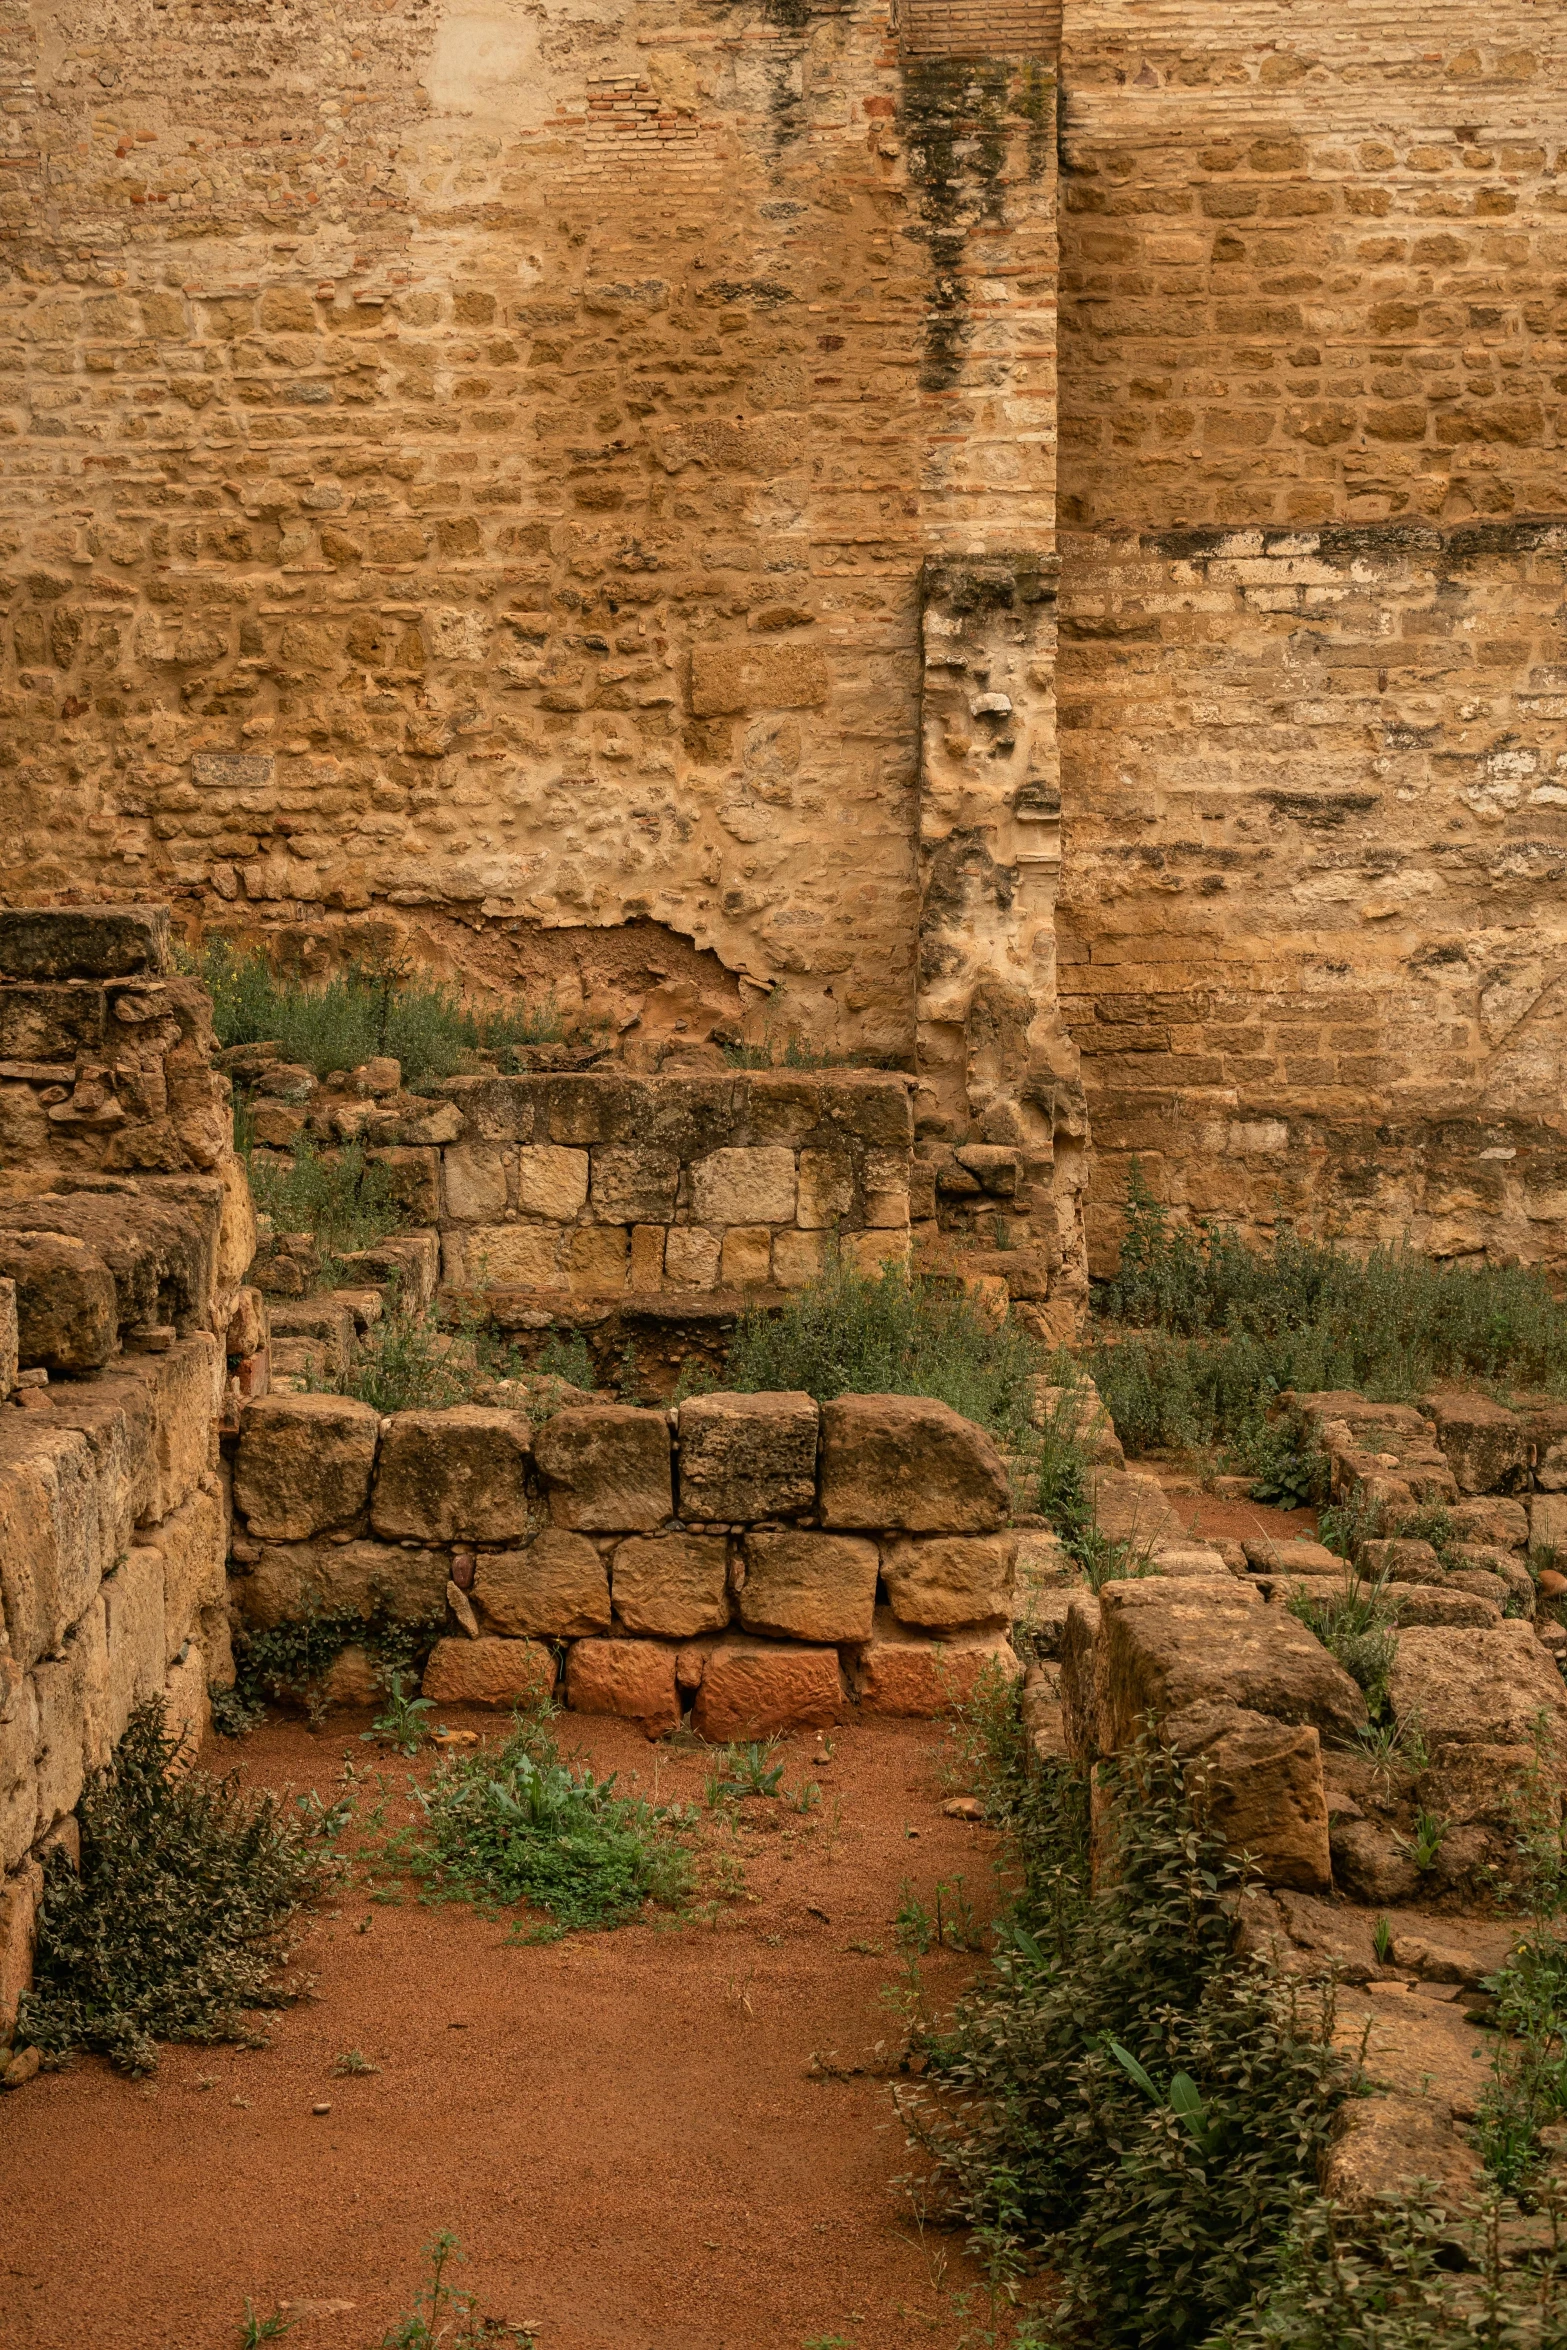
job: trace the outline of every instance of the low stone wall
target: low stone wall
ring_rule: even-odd
[[[690,1716],[699,1735],[719,1740],[835,1721],[853,1703],[873,1712],[930,1716],[968,1689],[988,1662],[1018,1670],[1008,1639],[1016,1552],[1005,1467],[990,1438],[942,1404],[919,1398],[846,1396],[820,1410],[806,1394],[718,1394],[687,1400],[670,1412],[610,1404],[572,1406],[533,1426],[524,1411],[469,1406],[380,1417],[366,1405],[328,1395],[274,1395],[244,1411],[234,1463],[233,1597],[241,1623],[259,1633],[318,1614],[441,1625],[424,1675],[424,1693],[450,1704],[506,1705],[558,1686],[568,1707],[634,1719],[655,1736]],[[340,1658],[327,1696],[371,1697],[368,1657]]]
[[[242,1285],[256,1236],[247,1187],[229,1141],[226,1084],[212,1073],[210,1011],[202,991],[170,971],[166,913],[134,907],[0,914],[0,1119],[6,1142],[0,1230],[0,2046],[8,2043],[29,1969],[43,1857],[53,1842],[74,1840],[73,1814],[87,1774],[107,1760],[136,1703],[161,1694],[172,1729],[199,1737],[209,1720],[208,1687],[233,1679],[224,1575],[229,1523],[217,1443],[222,1410],[266,1385],[266,1333],[261,1301]]]

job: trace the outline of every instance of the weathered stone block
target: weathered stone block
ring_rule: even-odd
[[[68,1626],[79,1619],[95,1596],[104,1567],[97,1482],[90,1446],[79,1432],[58,1430],[29,1416],[9,1412],[0,1428],[0,1600],[13,1663],[23,1670],[58,1648]]]
[[[437,1641],[425,1668],[421,1693],[440,1704],[512,1708],[538,1704],[553,1692],[556,1676],[555,1660],[549,1647],[533,1640],[494,1638],[448,1638]]]
[[[526,1478],[529,1454],[529,1422],[524,1414],[471,1405],[396,1414],[383,1437],[372,1490],[371,1521],[375,1532],[387,1538],[434,1542],[473,1541],[496,1545],[520,1538],[528,1529]]]
[[[722,1241],[718,1235],[702,1227],[677,1225],[670,1228],[665,1243],[664,1271],[667,1285],[673,1288],[711,1289],[717,1285]]]
[[[603,1561],[593,1544],[580,1534],[546,1528],[523,1549],[483,1553],[476,1562],[472,1598],[486,1629],[502,1634],[574,1639],[611,1628],[610,1584]]]
[[[153,1549],[134,1549],[103,1586],[107,1667],[107,1736],[111,1747],[123,1735],[131,1712],[138,1703],[162,1690],[165,1674],[163,1559]]]
[[[692,1210],[698,1221],[709,1226],[793,1224],[797,1194],[795,1156],[788,1147],[729,1148],[714,1151],[692,1166]]]
[[[106,980],[144,973],[166,973],[171,967],[169,907],[128,905],[73,908],[0,909],[0,975],[32,981]]]
[[[43,1892],[43,1870],[38,1862],[27,1858],[0,1881],[0,2049],[12,2045],[21,1994],[31,1986],[37,1913]]]
[[[507,1168],[513,1154],[494,1144],[473,1143],[452,1146],[444,1152],[442,1172],[446,1215],[464,1223],[482,1223],[503,1219],[508,1205]]]
[[[804,1288],[820,1276],[827,1258],[826,1235],[819,1231],[782,1230],[774,1233],[772,1243],[772,1279],[775,1287],[785,1290]]]
[[[664,1414],[625,1406],[571,1409],[553,1415],[538,1431],[534,1446],[535,1458],[548,1486],[550,1516],[555,1525],[587,1531],[645,1531],[662,1525],[673,1512],[669,1430]]]
[[[1508,1550],[1525,1548],[1529,1540],[1528,1509],[1523,1501],[1495,1496],[1467,1498],[1452,1506],[1450,1513],[1460,1540],[1491,1544]]]
[[[459,1235],[450,1233],[444,1237],[448,1279],[473,1287],[515,1286],[558,1290],[566,1285],[564,1258],[565,1228],[554,1224],[517,1224],[473,1228]]]
[[[1347,1737],[1365,1720],[1365,1695],[1302,1623],[1284,1610],[1256,1605],[1256,1594],[1233,1582],[1150,1580],[1107,1583],[1099,1593],[1102,1623],[1094,1664],[1100,1746],[1111,1753],[1133,1743],[1150,1717],[1159,1722],[1200,1705],[1222,1704]]]
[[[971,1700],[983,1675],[994,1674],[1009,1682],[1021,1677],[1023,1668],[1004,1633],[998,1631],[958,1632],[942,1640],[900,1625],[889,1609],[877,1609],[872,1637],[859,1651],[854,1676],[861,1706],[866,1712],[931,1720]]]
[[[666,1232],[664,1225],[638,1225],[632,1228],[629,1276],[630,1287],[635,1291],[650,1292],[660,1289],[663,1283],[663,1263]]]
[[[523,1146],[517,1153],[518,1207],[525,1213],[566,1225],[574,1221],[583,1209],[588,1193],[590,1162],[587,1150],[564,1148],[552,1143]]]
[[[1202,1809],[1233,1852],[1248,1854],[1263,1884],[1325,1894],[1332,1882],[1329,1824],[1318,1731],[1308,1724],[1290,1724],[1238,1707],[1213,1704],[1165,1719],[1161,1736],[1197,1767]]]
[[[747,1631],[812,1642],[864,1641],[872,1628],[879,1560],[876,1545],[859,1537],[796,1530],[748,1534],[744,1547],[745,1575],[739,1598],[740,1620]]]
[[[31,1675],[13,1673],[7,1693],[0,1705],[0,1877],[16,1866],[31,1845],[36,1834],[38,1796],[35,1758],[38,1744],[38,1720],[35,1688]]]
[[[567,1253],[569,1285],[574,1294],[592,1296],[617,1292],[626,1287],[628,1271],[629,1233],[625,1226],[601,1224],[579,1226],[571,1233]]]
[[[1530,1547],[1567,1551],[1567,1492],[1531,1495],[1527,1503]]]
[[[894,1528],[911,1532],[990,1532],[1004,1525],[1009,1514],[1010,1493],[1004,1465],[991,1438],[943,1403],[920,1397],[848,1395],[825,1405],[822,1417],[821,1513],[825,1524],[838,1527]]]
[[[145,1383],[133,1377],[109,1375],[91,1379],[51,1382],[49,1424],[55,1431],[76,1430],[85,1438],[90,1454],[97,1507],[101,1569],[106,1572],[129,1551],[135,1526],[151,1521],[158,1479],[156,1454],[155,1395]]]
[[[790,642],[769,644],[743,641],[735,644],[700,643],[692,648],[691,708],[695,717],[821,705],[829,698],[830,678],[825,655],[813,645]]]
[[[882,1574],[893,1613],[901,1622],[931,1630],[1007,1622],[1011,1617],[1018,1538],[1008,1532],[985,1536],[938,1536],[890,1541],[882,1548]]]
[[[721,1249],[719,1285],[726,1290],[754,1290],[768,1287],[771,1282],[772,1232],[767,1226],[734,1226],[725,1232]]]
[[[680,1160],[673,1150],[607,1143],[593,1149],[590,1193],[593,1212],[598,1219],[609,1224],[656,1224],[669,1222],[673,1216]]]
[[[824,1728],[842,1719],[849,1708],[839,1660],[835,1647],[783,1646],[731,1637],[716,1643],[707,1654],[695,1698],[692,1719],[697,1734],[712,1743],[761,1738],[794,1728]]]
[[[223,1685],[210,1657],[199,1643],[193,1642],[188,1652],[169,1670],[163,1685],[165,1734],[181,1742],[180,1767],[188,1767],[194,1760],[211,1725],[210,1684]]]
[[[1437,1439],[1461,1494],[1486,1494],[1512,1490],[1527,1479],[1527,1435],[1523,1422],[1504,1407],[1481,1395],[1441,1393],[1424,1399]]]
[[[814,1399],[802,1392],[754,1393],[725,1392],[684,1400],[679,1409],[679,1508],[683,1518],[724,1523],[788,1516],[814,1507],[819,1415]]]
[[[217,1495],[198,1491],[178,1512],[145,1537],[147,1545],[161,1559],[163,1612],[163,1662],[172,1665],[205,1608],[221,1605],[225,1599],[225,1560],[227,1531],[222,1503]]]
[[[15,1285],[19,1364],[70,1373],[92,1372],[106,1363],[118,1345],[119,1330],[116,1288],[113,1276],[98,1254],[78,1239],[47,1232],[0,1231],[0,1272]]]
[[[804,1149],[799,1155],[797,1221],[803,1229],[835,1229],[840,1219],[851,1212],[854,1202],[854,1164],[847,1147],[839,1150]]]
[[[409,1221],[426,1226],[436,1225],[440,1211],[440,1151],[432,1147],[378,1146],[365,1152],[367,1161],[384,1170],[388,1180],[389,1193]]]
[[[278,1301],[271,1312],[270,1349],[272,1370],[279,1376],[307,1376],[330,1381],[346,1373],[355,1357],[356,1325],[352,1311],[337,1297],[329,1295],[297,1301]]]
[[[359,1615],[368,1620],[381,1611],[404,1622],[427,1623],[440,1619],[451,1562],[444,1550],[358,1540],[348,1543],[263,1544],[259,1561],[245,1575],[234,1577],[230,1589],[242,1619],[252,1629],[265,1630],[317,1616]]]
[[[1560,1674],[1526,1622],[1516,1620],[1454,1636],[1449,1629],[1417,1627],[1400,1633],[1389,1683],[1390,1704],[1399,1723],[1416,1717],[1433,1759],[1440,1761],[1447,1746],[1529,1746],[1537,1724],[1542,1725],[1560,1757],[1567,1758],[1567,1694]]]
[[[674,1647],[650,1640],[580,1640],[569,1649],[566,1666],[566,1703],[573,1711],[612,1715],[637,1721],[651,1738],[677,1727],[681,1716]]]
[[[723,1537],[668,1534],[654,1537],[634,1537],[617,1545],[612,1562],[612,1586],[616,1621],[626,1632],[682,1640],[725,1628],[730,1618],[727,1578],[727,1543]]]
[[[186,1338],[164,1353],[132,1356],[124,1361],[121,1376],[138,1379],[150,1393],[153,1430],[153,1476],[146,1516],[153,1522],[161,1521],[186,1501],[205,1475],[216,1469],[218,1419],[223,1393],[224,1360],[219,1339],[205,1330]]]
[[[37,1664],[34,1673],[39,1739],[37,1759],[40,1831],[76,1807],[87,1771],[100,1767],[109,1758],[108,1670],[104,1603],[96,1597],[66,1636],[57,1654]]]
[[[95,1062],[103,1058],[105,997],[102,987],[78,983],[0,985],[0,1059],[36,1064],[73,1065],[79,1055]]]
[[[248,1406],[243,1415],[234,1471],[234,1500],[254,1536],[265,1541],[303,1541],[322,1531],[352,1526],[367,1508],[378,1440],[379,1418],[370,1405],[333,1394],[268,1396]]]

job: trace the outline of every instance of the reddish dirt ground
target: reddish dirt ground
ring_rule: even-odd
[[[824,1768],[808,1735],[787,1746],[786,1787],[816,1777],[825,1801],[810,1821],[753,1800],[746,1815],[769,1818],[741,1843],[750,1898],[725,1904],[716,1923],[640,1924],[545,1946],[506,1946],[506,1929],[463,1907],[377,1906],[357,1882],[303,1936],[299,1957],[317,1976],[314,1998],[281,2014],[266,2050],[172,2048],[151,2082],[128,2081],[94,2058],[39,2079],[0,2108],[0,2345],[21,2350],[234,2350],[244,2304],[348,2303],[298,2316],[297,2350],[369,2350],[413,2300],[423,2244],[441,2227],[456,2229],[470,2258],[463,2277],[495,2317],[537,2323],[540,2350],[794,2350],[835,2338],[855,2350],[951,2349],[963,2327],[952,2295],[973,2279],[954,2236],[921,2240],[895,2178],[911,2164],[883,2077],[812,2078],[813,2050],[860,2062],[899,2029],[878,1996],[899,1965],[891,1928],[905,1878],[927,1903],[936,1880],[963,1875],[980,1916],[991,1909],[993,1835],[944,1816],[946,1740],[934,1724],[868,1723],[843,1729]],[[344,1758],[370,1765],[357,1718],[320,1732],[277,1722],[204,1758],[257,1784],[336,1791]],[[656,1762],[660,1800],[700,1801],[709,1752],[650,1747],[628,1726],[567,1716],[563,1740],[650,1794]],[[948,2001],[979,1961],[933,1953],[924,1966],[932,1997]],[[365,2077],[334,2076],[335,2058],[355,2048],[381,2069]],[[444,1716],[498,1735],[494,1717]],[[379,1760],[394,1789],[411,1765]]]

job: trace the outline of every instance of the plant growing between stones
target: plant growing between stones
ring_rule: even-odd
[[[306,1135],[297,1137],[286,1161],[281,1154],[260,1154],[244,1147],[238,1120],[235,1133],[257,1211],[270,1218],[275,1232],[311,1232],[325,1256],[316,1286],[329,1288],[342,1277],[338,1259],[352,1251],[373,1247],[410,1221],[397,1195],[388,1167],[368,1158],[362,1143],[351,1141],[327,1156]]]
[[[90,1782],[80,1803],[81,1870],[56,1850],[46,1864],[33,1988],[22,1996],[18,2036],[58,2061],[78,2048],[101,2052],[126,2071],[149,2074],[157,2068],[156,2041],[258,2041],[245,2012],[283,2000],[284,1927],[323,1881],[326,1841],[273,1797],[241,1795],[236,1783],[188,1766],[182,1743],[166,1735],[161,1702],[152,1698],[135,1710],[107,1768]]]
[[[1378,1576],[1363,1584],[1347,1570],[1341,1589],[1321,1598],[1298,1587],[1290,1591],[1288,1611],[1307,1626],[1364,1691],[1373,1721],[1381,1722],[1387,1711],[1389,1677],[1397,1654],[1396,1609],[1386,1597],[1386,1576]]]
[[[416,1756],[430,1735],[430,1727],[425,1717],[434,1711],[433,1701],[405,1692],[402,1673],[394,1668],[388,1676],[388,1701],[385,1711],[375,1718],[369,1731],[361,1734],[362,1741],[390,1747],[408,1757]]]

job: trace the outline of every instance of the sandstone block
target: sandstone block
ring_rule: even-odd
[[[1469,2208],[1485,2185],[1480,2160],[1471,2143],[1453,2122],[1445,2099],[1397,2090],[1347,2102],[1322,2170],[1322,2190],[1348,2214],[1356,2215],[1380,2209],[1390,2195],[1417,2192],[1448,2212]]]
[[[888,1265],[907,1264],[910,1255],[911,1241],[909,1230],[871,1230],[843,1235],[839,1244],[844,1261],[867,1279],[876,1279]],[[995,1283],[997,1302],[997,1322],[1005,1314],[1007,1300],[1004,1281]]]
[[[679,1408],[679,1509],[685,1518],[726,1523],[791,1515],[814,1507],[819,1417],[815,1400],[801,1391],[754,1394],[725,1392],[685,1400]]]
[[[1415,1802],[1458,1827],[1484,1827],[1515,1836],[1525,1830],[1556,1829],[1562,1816],[1563,1792],[1560,1778],[1542,1769],[1534,1747],[1479,1744],[1448,1747],[1439,1761],[1421,1772],[1415,1787]]]
[[[15,1280],[0,1277],[0,1401],[11,1394],[16,1385],[19,1366],[19,1326]]]
[[[1527,1502],[1530,1548],[1567,1550],[1567,1492],[1532,1495]]]
[[[695,717],[820,705],[827,700],[831,685],[825,655],[814,645],[790,642],[699,643],[692,648],[691,707]]]
[[[1508,1550],[1525,1548],[1530,1540],[1528,1511],[1524,1501],[1494,1496],[1466,1498],[1451,1507],[1450,1514],[1461,1540],[1489,1544]]]
[[[1008,1521],[1010,1496],[1005,1468],[991,1438],[943,1403],[920,1397],[845,1395],[824,1406],[820,1510],[825,1523],[834,1527],[894,1528],[911,1532],[976,1533],[994,1531]]]
[[[590,1163],[588,1151],[547,1144],[522,1145],[517,1154],[518,1206],[525,1213],[565,1224],[573,1222],[584,1207],[588,1194]]]
[[[11,2046],[21,1994],[31,1986],[37,1911],[43,1895],[43,1871],[37,1860],[27,1859],[0,1880],[0,2047]]]
[[[794,1151],[785,1147],[732,1148],[720,1149],[697,1161],[692,1170],[693,1213],[702,1224],[715,1227],[793,1224],[796,1200],[796,1171]]]
[[[589,1531],[644,1531],[660,1526],[672,1513],[672,1488],[668,1421],[662,1413],[626,1406],[569,1409],[551,1416],[538,1431],[534,1447],[536,1461],[548,1485],[550,1517],[557,1526]]]
[[[38,1719],[36,1693],[31,1676],[16,1673],[0,1706],[0,1877],[17,1865],[33,1842],[37,1829],[38,1790],[35,1759],[38,1745]]]
[[[528,1528],[527,1481],[530,1427],[525,1414],[466,1404],[442,1410],[410,1411],[395,1415],[381,1441],[371,1500],[371,1526],[383,1538],[438,1543],[465,1541],[499,1544],[521,1538]]]
[[[318,1615],[372,1617],[382,1611],[404,1622],[428,1623],[440,1617],[450,1561],[444,1551],[361,1540],[348,1543],[265,1544],[251,1571],[232,1580],[231,1594],[242,1620],[253,1629],[265,1630]]]
[[[106,1733],[111,1747],[121,1739],[134,1706],[162,1689],[165,1676],[163,1561],[159,1551],[135,1548],[103,1586],[107,1664]]]
[[[931,1720],[970,1700],[983,1675],[992,1674],[1011,1682],[1021,1676],[1023,1668],[1004,1633],[997,1631],[959,1631],[944,1639],[926,1635],[898,1623],[889,1610],[878,1609],[871,1639],[858,1651],[855,1680],[861,1706],[866,1712]]]
[[[1201,1706],[1165,1721],[1162,1736],[1199,1767],[1202,1777],[1201,1806],[1233,1852],[1249,1856],[1263,1884],[1325,1894],[1332,1882],[1329,1825],[1318,1731],[1311,1725],[1290,1725],[1237,1706]]]
[[[902,1623],[937,1631],[972,1625],[1005,1623],[1011,1617],[1017,1550],[1016,1535],[1002,1533],[986,1536],[939,1536],[891,1541],[882,1548],[882,1576],[893,1613]]]
[[[422,1694],[441,1704],[514,1708],[535,1706],[553,1692],[556,1676],[555,1659],[547,1646],[529,1639],[481,1638],[444,1638],[435,1644],[423,1675]]]
[[[164,1353],[131,1356],[125,1362],[123,1375],[141,1380],[150,1392],[154,1441],[154,1471],[146,1516],[157,1523],[185,1502],[204,1476],[216,1469],[218,1417],[223,1397],[224,1363],[220,1341],[209,1332],[196,1332]]]
[[[692,1720],[698,1736],[715,1743],[764,1737],[795,1728],[824,1728],[843,1718],[848,1707],[837,1650],[831,1647],[782,1646],[733,1638],[719,1642],[708,1652],[694,1702]]]
[[[739,1598],[740,1619],[746,1630],[809,1642],[864,1641],[871,1635],[879,1561],[876,1544],[861,1538],[796,1530],[749,1533],[744,1544],[745,1575]]]
[[[448,1280],[475,1287],[512,1286],[553,1289],[565,1286],[565,1228],[555,1224],[520,1224],[486,1226],[444,1236]]]
[[[723,1629],[729,1623],[728,1544],[722,1537],[670,1534],[652,1537],[634,1537],[618,1544],[612,1559],[612,1587],[616,1621],[626,1632],[683,1640]]]
[[[768,1287],[771,1281],[772,1232],[767,1226],[733,1226],[725,1232],[721,1248],[719,1286],[731,1290],[750,1290]]]
[[[670,1227],[665,1243],[664,1270],[668,1287],[707,1289],[717,1286],[721,1247],[720,1237],[701,1226],[677,1226]]]
[[[162,1687],[166,1734],[182,1742],[181,1768],[192,1763],[212,1723],[209,1684],[221,1685],[211,1660],[200,1644],[193,1643],[188,1653],[169,1670]]]
[[[570,1234],[567,1251],[568,1284],[575,1295],[596,1296],[625,1289],[628,1277],[629,1231],[624,1225],[580,1225]]]
[[[600,1554],[583,1535],[547,1528],[523,1549],[483,1553],[477,1561],[472,1589],[474,1602],[487,1629],[506,1635],[572,1639],[611,1628],[609,1581]]]
[[[643,1224],[632,1227],[629,1274],[629,1285],[633,1290],[642,1292],[657,1291],[663,1286],[664,1253],[666,1229],[662,1224]]]
[[[569,1649],[566,1667],[566,1703],[573,1711],[612,1715],[637,1721],[651,1738],[678,1726],[681,1716],[674,1647],[650,1640],[579,1640]]]
[[[511,1153],[494,1144],[475,1143],[450,1146],[443,1154],[442,1171],[446,1215],[463,1223],[485,1223],[504,1218],[508,1206],[507,1169]]]
[[[33,1675],[38,1714],[38,1823],[41,1831],[77,1806],[86,1773],[103,1765],[110,1756],[108,1666],[104,1604],[98,1597],[68,1633],[56,1654],[38,1664]]]
[[[9,1412],[0,1433],[0,1601],[13,1664],[23,1670],[57,1649],[68,1627],[88,1609],[106,1565],[101,1540],[100,1501],[91,1450],[83,1434],[52,1428],[46,1420]]]
[[[1567,1757],[1567,1694],[1560,1674],[1526,1622],[1516,1620],[1454,1636],[1449,1629],[1419,1627],[1400,1632],[1388,1689],[1392,1710],[1400,1723],[1416,1716],[1433,1759],[1440,1761],[1447,1746],[1529,1746],[1537,1722],[1542,1724],[1559,1757]]]
[[[1512,1490],[1527,1479],[1528,1444],[1524,1424],[1509,1410],[1483,1396],[1467,1394],[1438,1394],[1425,1399],[1437,1440],[1462,1494],[1486,1494]]]
[[[604,1144],[592,1149],[590,1195],[593,1213],[600,1221],[612,1224],[666,1224],[673,1216],[680,1163],[677,1152],[663,1148],[621,1144]]]
[[[1099,1741],[1111,1753],[1133,1743],[1150,1715],[1159,1722],[1200,1705],[1222,1704],[1348,1737],[1366,1717],[1364,1694],[1301,1622],[1281,1609],[1256,1606],[1254,1593],[1233,1582],[1148,1580],[1108,1583],[1101,1590],[1102,1627],[1094,1662]]]
[[[330,1529],[352,1526],[367,1508],[378,1442],[379,1418],[369,1405],[334,1394],[271,1395],[249,1405],[243,1414],[234,1470],[234,1500],[254,1536],[264,1541],[302,1541]]]
[[[0,1232],[0,1273],[15,1285],[19,1365],[77,1374],[99,1369],[117,1348],[119,1337],[117,1294],[113,1275],[95,1250],[70,1236],[47,1232]]]
[[[153,1395],[143,1381],[105,1374],[94,1379],[51,1382],[48,1426],[58,1433],[75,1429],[85,1438],[91,1460],[91,1479],[95,1490],[98,1522],[98,1557],[105,1573],[130,1549],[134,1527],[152,1518],[158,1480]]]
[[[851,1213],[854,1202],[854,1164],[847,1148],[833,1150],[807,1149],[800,1152],[798,1169],[797,1222],[803,1230],[835,1230],[841,1218]]]
[[[1242,1538],[1242,1548],[1248,1566],[1256,1572],[1313,1576],[1343,1574],[1347,1563],[1319,1542],[1303,1538],[1277,1539],[1264,1536]]]
[[[772,1276],[774,1287],[787,1290],[804,1288],[820,1275],[826,1261],[826,1236],[820,1231],[783,1230],[774,1233],[772,1243]]]
[[[0,972],[10,978],[35,981],[103,980],[169,971],[171,964],[169,908],[128,905],[119,907],[0,909]]]
[[[1330,1830],[1330,1847],[1336,1888],[1350,1898],[1376,1907],[1399,1906],[1416,1898],[1421,1882],[1405,1847],[1396,1842],[1391,1832],[1366,1819],[1335,1819]]]

